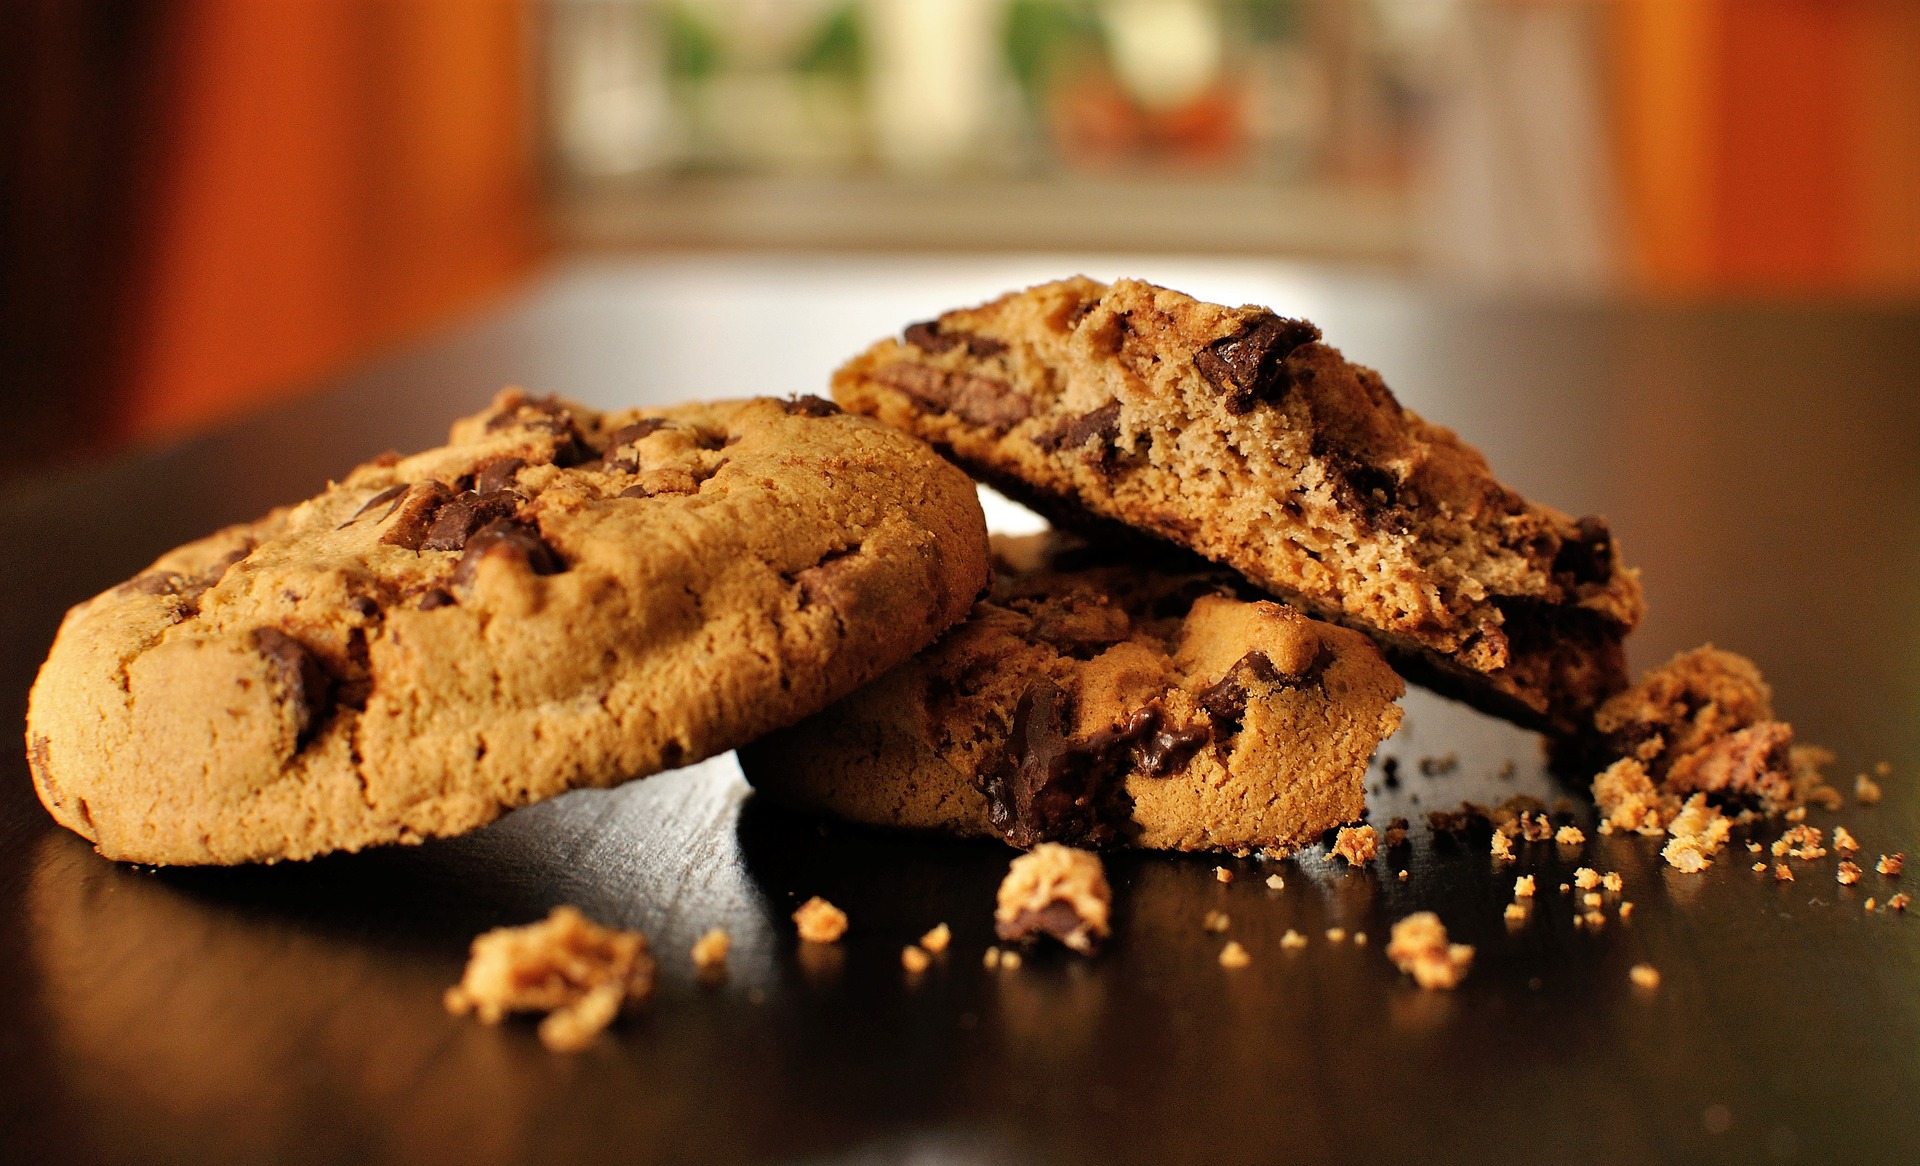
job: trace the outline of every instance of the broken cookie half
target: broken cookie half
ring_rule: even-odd
[[[1023,848],[1051,841],[1096,847],[1291,852],[1364,815],[1364,772],[1379,741],[1398,727],[1403,684],[1367,637],[1269,601],[1245,598],[1245,583],[1188,555],[1148,562],[1052,534],[994,541],[996,581],[989,597],[935,646],[820,714],[742,749],[741,764],[756,787],[780,802],[869,824],[996,837]]]

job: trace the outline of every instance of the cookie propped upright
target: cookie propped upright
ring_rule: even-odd
[[[1641,618],[1641,591],[1606,524],[1530,502],[1498,482],[1477,450],[1401,406],[1376,372],[1347,362],[1310,324],[1255,307],[1226,308],[1132,279],[1106,285],[1082,277],[1039,286],[911,327],[850,361],[834,378],[839,403],[930,440],[972,472],[1065,525],[1153,536],[1232,567],[1270,593],[1370,635],[1408,676],[1532,728],[1574,733],[1596,705],[1627,683],[1621,640]]]
[[[1187,555],[1169,555],[1152,565],[1051,535],[994,540],[998,576],[991,596],[932,648],[819,715],[741,750],[742,767],[758,789],[783,802],[869,824],[998,837],[1023,848],[1050,841],[1102,847],[1291,852],[1364,815],[1364,773],[1378,742],[1398,726],[1403,685],[1367,638],[1270,601],[1245,598],[1237,578]]]
[[[518,806],[578,787],[604,787],[711,756],[807,715],[905,659],[965,615],[989,577],[985,528],[973,483],[918,440],[815,399],[741,401],[606,414],[509,390],[482,414],[456,423],[447,447],[364,464],[317,497],[167,554],[140,576],[71,610],[30,695],[27,742],[36,789],[50,813],[112,858],[161,864],[268,861],[466,832]]]

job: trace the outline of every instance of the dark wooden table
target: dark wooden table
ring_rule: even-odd
[[[1920,1162],[1920,918],[1861,909],[1898,886],[1876,875],[1838,887],[1829,857],[1785,885],[1751,873],[1741,846],[1698,877],[1665,868],[1651,839],[1594,837],[1580,858],[1530,847],[1516,872],[1417,828],[1410,856],[1352,872],[1311,855],[1278,865],[1287,888],[1271,893],[1256,861],[1223,886],[1206,857],[1116,857],[1117,937],[1095,961],[1043,953],[1014,974],[983,969],[993,891],[1010,851],[831,828],[756,804],[731,759],[534,807],[467,838],[270,868],[156,871],[112,865],[50,822],[33,798],[19,749],[8,749],[0,789],[0,1159],[8,1162],[1043,1161]],[[1887,308],[1514,302],[1309,271],[1159,264],[1167,278],[1222,297],[1247,287],[1316,314],[1354,357],[1379,364],[1406,401],[1478,442],[1510,483],[1570,510],[1606,512],[1644,576],[1651,612],[1631,651],[1637,668],[1707,639],[1755,656],[1803,738],[1833,747],[1842,784],[1878,760],[1893,764],[1885,804],[1810,817],[1851,828],[1870,855],[1920,844],[1920,312]],[[288,405],[189,443],[7,488],[0,514],[0,678],[18,723],[32,675],[66,606],[130,574],[168,546],[301,495],[380,448],[422,446],[507,379],[610,403],[720,392],[816,390],[833,355],[930,309],[1078,263],[734,260],[571,268],[497,315]],[[486,1028],[441,1011],[472,934],[568,903],[650,933],[663,957],[663,987],[645,1014],[574,1058],[546,1054],[525,1024]],[[1543,772],[1537,739],[1415,692],[1405,730],[1385,746],[1404,776],[1370,798],[1375,820],[1519,792],[1586,798]],[[1458,992],[1424,993],[1393,971],[1381,951],[1391,920],[1432,908],[1479,956]],[[1634,917],[1589,933],[1554,888],[1578,862],[1623,872]],[[839,951],[799,952],[786,915],[816,892],[848,908],[854,927]],[[736,939],[729,982],[698,987],[685,954],[697,933],[717,924]],[[917,983],[902,975],[900,946],[944,920],[955,943]],[[1535,918],[1515,934],[1500,919],[1514,874],[1531,870],[1544,886]],[[1201,916],[1224,909],[1253,965],[1224,971]],[[1663,973],[1656,994],[1633,990],[1627,969],[1644,960]],[[1323,938],[1333,925],[1368,933],[1364,948]],[[1425,777],[1416,761],[1448,754],[1459,767]],[[1290,926],[1312,938],[1303,952],[1279,947]]]

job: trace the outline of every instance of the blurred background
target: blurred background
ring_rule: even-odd
[[[1112,253],[1275,259],[1451,284],[1493,295],[1912,301],[1920,290],[1920,5],[1908,0],[140,0],[9,0],[0,19],[0,406],[23,441],[0,474],[172,439],[286,397],[498,304],[559,266],[603,256]]]

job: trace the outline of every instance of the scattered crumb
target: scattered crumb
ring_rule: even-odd
[[[1528,915],[1528,910],[1522,903],[1516,901],[1508,904],[1504,911],[1504,919],[1511,924],[1524,922]]]
[[[594,1036],[614,1020],[623,1006],[646,998],[652,992],[655,969],[644,934],[602,927],[571,906],[560,906],[539,923],[494,929],[475,938],[461,983],[447,990],[443,1001],[449,1012],[459,1015],[472,1011],[483,1023],[496,1024],[510,1012],[547,1012],[537,1031],[542,1042],[553,1052],[576,1052],[588,1046]]]
[[[1863,773],[1857,776],[1855,782],[1855,798],[1861,805],[1876,805],[1882,800],[1882,791],[1879,783]]]
[[[1285,886],[1285,882],[1282,876],[1276,873],[1269,875],[1266,881],[1266,885],[1269,889],[1277,891],[1283,890]]]
[[[708,980],[724,978],[727,968],[727,959],[731,944],[729,935],[724,929],[713,928],[701,935],[692,948],[691,957],[698,977]]]
[[[1602,895],[1598,892],[1587,892],[1582,899],[1583,905],[1590,909],[1598,909],[1602,904],[1603,900]]]
[[[1774,868],[1774,877],[1776,881],[1783,882],[1788,882],[1795,881],[1795,877],[1791,869],[1784,863],[1779,863]]]
[[[1225,968],[1232,969],[1244,968],[1250,964],[1251,960],[1249,955],[1243,946],[1237,941],[1229,941],[1223,948],[1219,954],[1218,960],[1220,965]]]
[[[1832,849],[1838,853],[1847,854],[1856,853],[1859,849],[1858,843],[1847,829],[1843,826],[1835,826],[1833,830]]]
[[[1904,866],[1904,853],[1895,853],[1890,855],[1884,854],[1880,856],[1875,868],[1878,874],[1890,877],[1897,877],[1902,873]]]
[[[1623,890],[1624,882],[1623,877],[1617,872],[1608,872],[1602,876],[1602,886],[1607,893],[1618,894]]]
[[[1559,893],[1566,894],[1570,893],[1572,889],[1569,883],[1563,882],[1559,884]]]
[[[1601,930],[1605,925],[1606,919],[1603,913],[1596,909],[1590,909],[1581,917],[1589,929],[1596,931]]]
[[[1234,877],[1233,871],[1223,866],[1216,866],[1214,870],[1214,876],[1217,881],[1224,884],[1229,884],[1233,881]]]
[[[1353,934],[1351,941],[1355,946],[1366,946],[1368,941],[1368,935],[1363,931],[1358,931]]]
[[[1698,873],[1711,865],[1711,857],[1727,842],[1732,823],[1718,808],[1708,805],[1704,794],[1693,794],[1666,826],[1670,839],[1662,851],[1662,855],[1669,865],[1684,873]]]
[[[1209,932],[1222,933],[1228,930],[1230,925],[1230,918],[1226,913],[1215,910],[1211,910],[1206,913],[1203,922],[1203,929]]]
[[[1002,950],[999,962],[1000,969],[1008,971],[1018,970],[1022,966],[1023,958],[1018,951],[1010,950]]]
[[[1588,891],[1600,885],[1601,877],[1596,870],[1584,866],[1576,869],[1573,881],[1575,886],[1584,891]]]
[[[1389,959],[1404,973],[1410,974],[1423,989],[1452,989],[1463,980],[1472,962],[1475,950],[1469,945],[1449,944],[1446,929],[1433,912],[1419,912],[1395,922],[1386,952]]]
[[[1874,770],[1877,777],[1884,778],[1891,776],[1892,770],[1890,762],[1883,760],[1876,763]]]
[[[1767,863],[1763,861],[1758,861],[1753,864],[1752,869],[1755,873],[1765,873],[1769,868]]]
[[[1771,844],[1770,851],[1774,857],[1782,857],[1787,853],[1789,846],[1787,842],[1783,839],[1777,839]]]
[[[1803,822],[1806,814],[1806,807],[1802,806],[1798,806],[1787,811],[1784,816],[1789,822]]]
[[[1585,925],[1585,919],[1584,915],[1575,915],[1571,921],[1573,926],[1577,929],[1583,929]]]
[[[945,951],[951,942],[951,931],[947,924],[943,922],[931,929],[922,936],[919,945],[928,952],[937,954]]]
[[[1325,935],[1328,941],[1335,943],[1344,942],[1346,938],[1346,932],[1343,928],[1337,927],[1333,927],[1326,930]]]
[[[1597,833],[1603,836],[1611,836],[1614,832],[1613,826],[1609,820],[1603,818],[1599,822],[1596,828]]]
[[[1618,908],[1618,916],[1623,921],[1629,919],[1634,910],[1635,904],[1630,901],[1623,901]]]
[[[1875,910],[1876,906],[1876,898],[1870,897],[1865,900],[1864,906],[1864,910],[1869,913]]]
[[[1561,845],[1576,846],[1585,843],[1585,836],[1578,826],[1569,824],[1559,828],[1554,836],[1554,841]]]
[[[1785,845],[1788,856],[1801,860],[1810,860],[1824,857],[1828,852],[1822,847],[1823,833],[1819,828],[1805,825],[1795,825],[1787,830],[1774,844],[1774,853],[1777,858],[1781,852],[1781,848]]]
[[[1636,987],[1649,991],[1657,989],[1661,981],[1661,976],[1657,969],[1648,964],[1642,963],[1633,966],[1630,970],[1629,975],[1632,982]]]
[[[983,955],[983,967],[990,969],[995,969],[999,967],[1003,958],[1001,949],[991,945]]]
[[[1309,943],[1306,937],[1290,927],[1281,938],[1280,944],[1283,949],[1296,950],[1306,947]]]
[[[1514,894],[1517,898],[1531,898],[1535,893],[1535,875],[1524,875],[1515,879]]]
[[[1363,866],[1373,861],[1378,854],[1378,841],[1376,832],[1371,825],[1340,827],[1333,848],[1333,854],[1340,856],[1353,866]]]
[[[1399,881],[1407,881],[1409,877],[1409,873],[1407,869],[1403,869],[1398,872],[1397,877]]]
[[[917,975],[925,971],[930,963],[930,957],[927,952],[917,945],[909,945],[903,948],[901,955],[901,963],[904,969],[910,974]]]
[[[1759,854],[1763,849],[1762,845],[1756,841],[1750,841],[1746,843],[1749,853]]]
[[[1495,831],[1491,837],[1491,850],[1492,858],[1497,862],[1510,862],[1515,860],[1510,840],[1507,835],[1499,831]]]
[[[1392,849],[1407,845],[1409,839],[1408,828],[1408,820],[1404,817],[1395,816],[1389,823],[1383,837],[1384,844],[1387,848]]]
[[[1530,842],[1552,841],[1556,833],[1551,820],[1544,812],[1538,813],[1529,810],[1521,812],[1518,818],[1521,837]]]
[[[1098,855],[1056,843],[1041,843],[1029,852],[1014,859],[997,892],[995,915],[996,934],[1002,942],[1029,941],[1045,934],[1082,954],[1091,954],[1097,942],[1109,934],[1111,892]]]
[[[799,936],[804,942],[826,944],[835,943],[846,933],[849,920],[844,912],[821,897],[816,896],[811,898],[794,912],[792,917],[798,928]]]
[[[1887,907],[1891,910],[1904,912],[1910,904],[1910,896],[1903,892],[1891,896],[1887,902]]]
[[[1604,824],[1614,829],[1656,834],[1662,831],[1671,815],[1642,762],[1634,758],[1621,758],[1593,779],[1592,792]]]
[[[1860,879],[1862,871],[1860,867],[1853,862],[1844,860],[1838,864],[1836,875],[1837,882],[1842,885],[1853,885]]]

